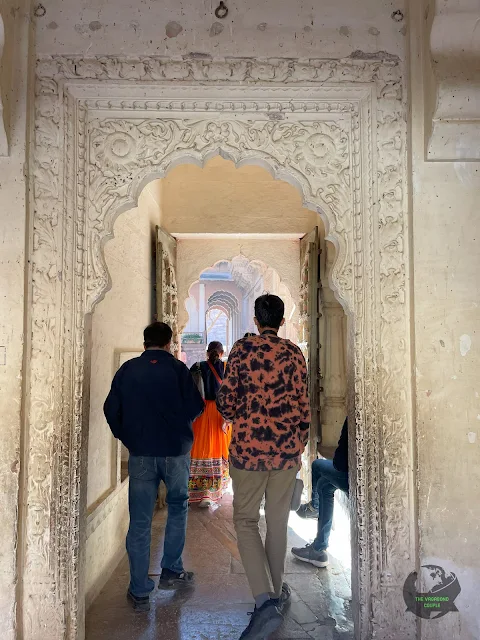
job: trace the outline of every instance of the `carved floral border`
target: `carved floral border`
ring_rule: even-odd
[[[415,563],[412,476],[408,301],[406,291],[408,261],[405,180],[405,110],[402,95],[402,67],[398,61],[327,60],[296,61],[292,60],[191,60],[48,57],[37,62],[35,125],[31,166],[33,194],[32,321],[27,492],[28,506],[25,525],[23,610],[25,639],[82,637],[83,485],[85,474],[84,384],[85,370],[85,316],[109,287],[102,246],[111,235],[116,214],[134,204],[138,190],[151,172],[163,173],[183,155],[201,161],[219,149],[238,163],[246,158],[263,161],[278,178],[289,179],[299,186],[307,205],[322,210],[338,253],[333,282],[352,314],[351,348],[356,425],[350,428],[356,440],[357,457],[352,462],[352,507],[357,515],[354,542],[356,611],[358,638],[414,638],[415,623],[405,616],[401,592],[404,577]],[[130,95],[138,83],[165,88],[185,86],[185,99],[151,100]],[[258,89],[271,91],[271,98],[229,99],[229,86],[249,86],[248,97]],[[188,86],[217,87],[217,98],[200,100],[188,98]],[[108,87],[129,87],[124,99],[111,98]],[[85,87],[106,88],[104,97],[90,98]],[[309,98],[309,90],[321,88],[322,98]],[[155,156],[159,140],[164,147]]]

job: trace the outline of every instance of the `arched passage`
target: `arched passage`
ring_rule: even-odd
[[[179,296],[180,306],[184,306],[188,314],[180,327],[182,334],[182,352],[186,354],[186,362],[190,365],[204,357],[206,346],[209,341],[207,325],[205,321],[206,314],[211,307],[221,309],[229,319],[228,336],[225,336],[226,358],[233,343],[247,332],[256,332],[254,321],[254,299],[267,291],[281,296],[285,304],[286,324],[280,329],[280,336],[289,338],[295,343],[299,342],[298,331],[298,316],[299,274],[298,257],[293,266],[296,270],[297,285],[293,296],[288,287],[281,279],[277,271],[258,258],[249,259],[242,255],[220,260],[213,265],[202,269],[204,262],[203,256],[197,263],[194,257],[195,253],[186,248],[185,252],[191,256],[188,267],[188,274],[197,268],[200,272],[197,279],[186,288],[182,262],[178,266]],[[257,248],[259,256],[263,245]],[[290,279],[295,280],[294,275],[290,273]],[[220,249],[224,246],[219,238]],[[279,243],[278,247],[280,252],[283,245]],[[226,290],[227,285],[231,290]]]
[[[239,306],[237,298],[228,291],[219,290],[214,293],[208,298],[207,309],[207,314],[206,339],[207,343],[217,339],[223,344],[228,353],[235,340],[240,337],[239,328]],[[218,320],[213,317],[209,323],[208,318],[208,314],[212,315],[213,310],[217,310],[225,315],[227,323],[226,322],[225,330],[221,336],[216,336],[214,332],[214,324]]]

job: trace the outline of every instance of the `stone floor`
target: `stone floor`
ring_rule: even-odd
[[[128,580],[128,561],[124,559],[87,613],[86,640],[237,640],[249,620],[247,612],[252,610],[252,598],[239,556],[232,521],[231,495],[225,495],[219,508],[204,510],[194,507],[190,509],[187,542],[184,558],[186,569],[195,571],[197,584],[193,589],[175,593],[155,590],[150,613],[139,614],[132,611],[125,597]],[[292,600],[283,625],[271,640],[317,639],[322,640],[353,640],[353,626],[351,612],[350,572],[348,566],[349,551],[344,549],[345,554],[337,553],[338,558],[331,556],[331,563],[328,569],[316,569],[310,565],[296,561],[288,554],[286,565],[286,579],[294,591]],[[314,537],[316,521],[305,521],[292,513],[289,524],[289,546],[300,546]],[[166,513],[162,509],[154,520],[151,567],[151,576],[159,578],[164,524]],[[337,523],[337,532],[333,531],[331,542],[341,534]]]

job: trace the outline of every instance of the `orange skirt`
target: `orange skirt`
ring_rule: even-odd
[[[204,497],[214,501],[221,498],[229,482],[229,468],[228,463],[231,426],[226,435],[222,428],[224,421],[217,409],[215,401],[206,401],[205,412],[193,423],[194,441],[191,453],[191,461],[189,485],[189,496],[190,502],[200,502]]]

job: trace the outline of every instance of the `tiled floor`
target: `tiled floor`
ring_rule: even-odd
[[[249,620],[247,612],[252,610],[252,598],[239,557],[232,522],[231,496],[226,495],[217,510],[202,510],[194,506],[190,509],[187,542],[184,559],[186,569],[196,573],[196,584],[193,589],[175,593],[162,591],[155,592],[150,613],[139,614],[132,611],[125,597],[128,580],[128,561],[124,559],[87,614],[87,640],[237,640]],[[329,569],[318,569],[295,560],[288,553],[286,567],[286,579],[293,591],[293,597],[284,624],[271,640],[317,639],[322,640],[353,640],[353,629],[349,570],[332,556]],[[315,521],[305,521],[292,514],[290,519],[289,546],[300,546],[314,537]],[[164,509],[156,517],[154,523],[151,566],[151,576],[159,577],[165,515]]]

